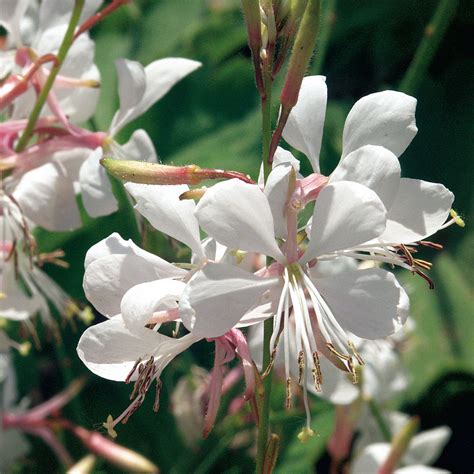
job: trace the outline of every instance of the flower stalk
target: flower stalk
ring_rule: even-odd
[[[68,52],[74,41],[74,31],[79,21],[82,10],[84,6],[84,0],[75,0],[73,11],[64,37],[59,49],[55,63],[52,68],[41,91],[38,96],[35,104],[29,117],[28,122],[23,133],[18,142],[16,149],[17,153],[23,151],[26,147],[34,132],[35,127],[44,105],[53,86],[55,80],[60,70]]]
[[[399,90],[408,94],[412,94],[416,93],[437,50],[455,14],[459,4],[459,0],[441,0],[438,5],[431,20],[425,28],[424,32],[424,36],[404,77],[399,87]]]

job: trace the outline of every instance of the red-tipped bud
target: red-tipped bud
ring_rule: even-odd
[[[127,472],[158,473],[159,469],[145,457],[106,438],[97,432],[91,432],[79,426],[76,426],[70,429],[82,442],[88,450],[124,470]]]
[[[119,179],[132,182],[144,184],[174,185],[179,184],[197,184],[204,180],[213,179],[227,179],[236,178],[244,181],[248,183],[253,183],[250,177],[244,174],[238,172],[214,169],[203,169],[196,165],[178,166],[173,166],[140,161],[122,160],[118,160],[110,158],[101,159],[101,164],[108,170],[110,174]]]

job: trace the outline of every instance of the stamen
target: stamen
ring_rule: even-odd
[[[156,380],[156,385],[155,400],[153,406],[153,410],[155,413],[158,412],[160,405],[160,397],[162,386],[162,381],[159,379]]]
[[[138,366],[142,361],[142,360],[140,357],[135,363],[131,370],[128,374],[125,380],[126,385],[127,384],[130,383],[131,378],[135,372]]]
[[[320,363],[319,356],[316,350],[312,355],[313,355],[313,361],[314,367],[312,370],[313,377],[315,385],[315,387],[317,391],[321,391],[321,386],[323,382],[323,380]]]
[[[443,245],[429,241],[419,241],[419,243],[420,245],[432,248],[436,250],[441,250],[443,249]]]
[[[298,365],[299,373],[298,384],[302,386],[304,378],[305,360],[304,351],[302,350],[301,349],[298,355]]]
[[[287,378],[286,381],[286,405],[285,403],[286,409],[290,409],[292,406],[292,401],[291,396],[292,398],[291,387],[291,378]]]
[[[329,342],[326,342],[326,347],[335,355],[342,360],[346,362],[347,362],[351,359],[350,356],[347,356],[337,351],[333,344]]]
[[[353,364],[353,360],[350,356],[349,359],[347,361],[347,365],[350,373],[351,373],[353,381],[353,384],[357,384],[358,382],[358,375]]]
[[[352,351],[353,354],[357,360],[360,365],[364,365],[365,363],[364,361],[356,349],[356,348],[353,342],[349,340],[348,343],[349,346]]]

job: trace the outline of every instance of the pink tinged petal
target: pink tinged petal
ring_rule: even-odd
[[[74,182],[60,166],[52,163],[48,163],[23,175],[13,194],[20,205],[24,214],[36,224],[48,230],[57,231],[73,230],[81,226],[81,221],[74,190]]]
[[[387,214],[387,228],[380,238],[386,242],[409,243],[421,240],[436,233],[449,216],[454,197],[453,193],[441,184],[406,178],[401,178],[398,192],[392,205]]]
[[[126,183],[125,186],[127,190],[133,197],[136,201],[135,209],[148,220],[153,227],[166,234],[189,246],[200,258],[204,257],[201,243],[198,223],[194,214],[195,206],[194,202],[190,200],[180,200],[179,196],[190,188],[186,185],[149,185],[133,183]]]
[[[89,156],[80,168],[79,175],[80,186],[83,203],[86,210],[91,217],[96,217],[108,215],[118,210],[118,204],[113,194],[111,184],[109,178],[105,169],[101,166],[99,161],[103,153],[101,148],[97,148]]]
[[[432,464],[438,459],[449,440],[452,432],[450,428],[446,426],[442,426],[437,428],[421,432],[412,438],[407,451],[403,459],[404,462],[408,464]]]
[[[149,321],[152,317],[154,312],[167,309],[176,308],[181,294],[185,287],[185,283],[171,279],[161,279],[136,285],[126,292],[121,301],[121,309],[122,317],[126,326],[132,331],[143,328]]]
[[[138,359],[146,360],[154,356],[158,377],[169,362],[176,356],[188,348],[199,339],[189,334],[180,338],[171,338],[145,328],[132,332],[127,329],[121,317],[119,316],[91,327],[84,332],[78,344],[77,351],[80,359],[93,373],[109,380],[124,381],[134,367]]]
[[[217,184],[208,189],[196,208],[195,213],[200,225],[207,234],[231,249],[238,249],[261,253],[272,257],[279,261],[284,261],[284,257],[276,242],[273,216],[269,203],[265,195],[257,185],[248,184],[236,179],[232,179]]]
[[[111,133],[114,134],[119,130],[136,118],[146,112],[151,106],[165,95],[176,83],[201,66],[201,63],[183,58],[165,58],[153,62],[144,68],[138,63],[126,60],[118,60],[117,65],[119,80],[119,91],[124,91],[120,93],[121,104],[119,112],[114,117],[111,127]],[[131,87],[132,89],[126,90]]]
[[[127,159],[140,161],[157,162],[157,157],[155,149],[149,136],[145,130],[139,129],[134,132],[129,141],[125,145],[121,146],[121,149],[124,153]]]
[[[91,262],[87,267],[84,275],[83,286],[87,298],[102,315],[111,316],[119,314],[121,299],[128,290],[138,284],[164,278],[178,277],[183,275],[183,271],[156,257],[156,259],[149,258],[143,250],[143,254],[137,255],[133,253],[116,254],[105,256]]]
[[[345,181],[352,181],[363,185],[373,190],[379,197],[388,210],[395,199],[399,186],[401,170],[398,158],[390,151],[384,147],[371,145],[366,145],[352,152],[341,161],[331,175],[330,182]]]
[[[381,235],[385,229],[386,217],[386,210],[381,201],[374,191],[358,183],[346,181],[341,181],[328,185],[321,191],[315,204],[312,221],[310,239],[307,249],[301,260],[304,264],[315,257],[356,246]]]
[[[415,120],[416,99],[403,93],[389,90],[366,96],[357,101],[349,113],[345,123],[343,135],[343,157],[365,145],[377,145],[382,146],[393,152],[397,157],[401,155],[411,142],[417,132]]]
[[[221,336],[233,328],[246,313],[253,308],[265,302],[269,297],[270,290],[278,284],[278,279],[274,278],[268,279],[261,278],[232,265],[209,263],[191,279],[181,297],[179,308],[181,318],[186,328],[197,336],[212,338]]]
[[[327,88],[324,76],[310,76],[303,79],[296,106],[292,109],[282,135],[285,140],[292,146],[303,153],[309,158],[314,172],[319,173],[319,158],[326,110],[327,98]]]
[[[253,360],[252,358],[247,340],[244,334],[239,329],[232,329],[227,335],[228,338],[232,340],[232,342],[235,347],[236,352],[241,359],[246,385],[246,393],[245,395],[247,399],[255,392],[255,376]]]
[[[208,390],[210,392],[210,396],[205,416],[203,431],[203,437],[207,438],[214,425],[217,414],[220,404],[223,380],[223,369],[222,367],[225,355],[225,348],[216,340],[215,349],[215,355],[214,366],[212,370],[211,377],[210,386]]]
[[[372,269],[346,272],[330,277],[314,279],[314,283],[331,310],[334,316],[343,329],[365,339],[376,339],[388,336],[396,332],[407,319],[409,310],[409,302],[406,293],[401,287],[393,274],[384,270],[374,268]]]
[[[389,443],[375,443],[366,447],[355,460],[352,464],[351,474],[377,474],[379,469],[388,457],[390,453],[391,447]]]

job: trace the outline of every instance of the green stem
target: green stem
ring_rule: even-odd
[[[329,44],[329,40],[334,26],[336,15],[337,0],[327,0],[321,22],[320,34],[318,41],[317,53],[313,64],[312,71],[316,75],[321,73],[326,57]]]
[[[257,445],[257,453],[256,472],[259,474],[263,472],[265,458],[265,454],[268,442],[269,426],[270,404],[272,377],[272,372],[270,371],[263,380],[263,392],[260,406]],[[272,131],[271,117],[272,85],[271,73],[272,69],[270,65],[269,69],[265,67],[263,80],[264,86],[264,94],[262,98],[262,160],[264,168],[264,176],[266,180],[271,170],[271,165],[269,162],[269,156]],[[263,357],[262,358],[262,371],[265,371],[270,362],[270,341],[273,329],[273,321],[270,317],[264,323]]]
[[[369,399],[367,403],[370,411],[376,422],[383,437],[386,442],[391,442],[392,436],[390,429],[382,415],[378,405],[373,399]]]
[[[33,134],[36,124],[49,93],[60,70],[68,52],[74,40],[74,31],[79,21],[85,0],[75,0],[74,8],[71,16],[67,30],[59,49],[56,62],[53,66],[47,79],[37,99],[33,109],[29,117],[27,125],[21,137],[18,142],[16,149],[17,153],[22,152],[26,147]]]
[[[435,54],[459,5],[459,0],[441,0],[437,7],[431,20],[424,30],[424,36],[406,73],[400,84],[399,90],[409,94],[414,94],[418,89]]]

